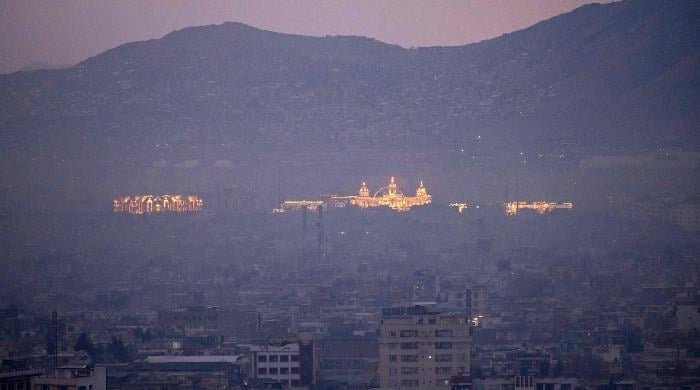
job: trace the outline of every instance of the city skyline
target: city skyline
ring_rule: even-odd
[[[0,75],[0,390],[671,390],[700,390],[700,87],[700,3],[696,0],[625,0],[593,5],[581,0],[291,1],[0,1],[0,69],[53,53],[85,62],[68,68],[24,71]]]

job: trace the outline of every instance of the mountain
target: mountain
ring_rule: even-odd
[[[70,67],[72,65],[62,64],[53,64],[45,62],[35,62],[26,65],[22,67],[19,71],[27,72],[32,71],[39,70],[58,69],[62,69]],[[4,72],[7,73],[14,73],[12,72]]]
[[[109,209],[113,196],[142,193],[198,193],[208,200],[230,186],[240,189],[246,207],[269,210],[281,196],[313,197],[325,193],[353,193],[356,183],[383,184],[388,176],[396,175],[406,190],[423,177],[437,202],[460,199],[502,200],[505,186],[536,199],[564,199],[596,205],[638,194],[657,196],[697,194],[693,155],[700,145],[699,1],[630,0],[602,5],[591,4],[502,37],[464,46],[408,49],[361,37],[308,37],[264,31],[238,23],[186,28],[153,40],[124,44],[66,69],[40,70],[0,76],[0,214],[26,210],[62,210]],[[615,163],[686,167],[672,171],[645,169],[632,174],[582,168],[588,160],[615,167]]]
[[[104,142],[128,146],[132,139],[177,143],[224,142],[245,145],[372,145],[388,141],[409,147],[467,142],[481,135],[495,147],[542,145],[552,148],[563,141],[587,147],[615,147],[698,146],[700,25],[700,3],[692,0],[678,1],[646,0],[587,5],[526,29],[467,46],[406,49],[363,37],[306,37],[265,31],[237,23],[181,29],[160,39],[124,44],[67,69],[24,72],[0,76],[0,125],[6,146],[71,139],[75,142]]]

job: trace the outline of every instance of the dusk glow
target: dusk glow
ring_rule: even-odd
[[[357,1],[335,0],[255,1],[225,0],[185,1],[180,0],[126,1],[71,1],[50,2],[38,0],[6,0],[0,6],[0,72],[11,72],[33,64],[45,64],[57,66],[72,65],[104,51],[128,42],[162,37],[172,31],[188,27],[236,21],[271,31],[314,36],[337,35],[351,35],[366,36],[406,47],[417,46],[462,45],[494,37],[528,26],[593,1],[587,0],[540,0],[520,1],[498,0],[440,0],[427,2],[422,0],[361,0]]]

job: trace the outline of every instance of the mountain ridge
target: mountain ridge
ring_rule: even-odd
[[[687,146],[697,147],[698,97],[698,2],[628,1],[605,4],[589,4],[527,28],[473,44],[407,49],[370,38],[349,36],[311,37],[266,31],[236,22],[180,29],[157,39],[124,44],[87,59],[69,69],[20,73],[0,76],[0,122],[3,137],[10,144],[22,144],[35,137],[44,140],[47,134],[81,140],[116,142],[135,133],[148,138],[196,143],[198,139],[246,144],[275,143],[343,144],[360,147],[387,142],[404,144],[408,147],[470,143],[476,136],[486,137],[493,147],[508,148],[514,144],[549,143],[552,149],[561,140],[572,141],[586,148],[613,145],[618,147]],[[654,129],[666,128],[662,135]]]

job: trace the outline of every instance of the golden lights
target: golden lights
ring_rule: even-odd
[[[458,211],[461,215],[464,211],[464,210],[470,207],[469,204],[465,203],[452,203],[448,205],[451,207],[457,208]]]
[[[305,207],[311,210],[316,210],[319,206],[339,208],[345,207],[349,205],[361,208],[387,207],[400,212],[405,212],[414,207],[426,205],[432,203],[432,197],[428,192],[422,181],[416,191],[415,196],[407,196],[401,191],[395,178],[392,175],[388,184],[375,192],[371,193],[365,181],[362,183],[356,195],[338,196],[340,195],[324,195],[322,201],[310,200],[290,200],[286,201],[278,208],[273,210],[274,213],[282,213],[288,210],[298,210]]]
[[[342,197],[332,196],[329,200],[336,203],[349,201],[350,204],[361,208],[382,207],[388,207],[396,211],[403,212],[408,211],[413,207],[426,205],[432,203],[432,197],[428,192],[422,181],[416,191],[415,196],[407,196],[400,190],[396,179],[392,175],[387,186],[381,188],[372,195],[371,195],[365,182],[363,182],[356,196],[346,196]]]
[[[174,213],[197,212],[203,210],[203,201],[200,197],[193,195],[184,196],[177,194],[154,195],[146,194],[145,195],[127,196],[114,199],[113,204],[113,211],[117,213],[142,214],[164,213],[167,212]]]
[[[273,213],[283,213],[290,210],[300,210],[304,207],[312,211],[316,211],[320,207],[324,205],[324,201],[304,200],[288,200],[281,204],[280,208],[273,209]]]
[[[543,214],[548,213],[556,209],[573,209],[573,203],[567,202],[560,203],[543,201],[534,201],[530,202],[526,201],[516,201],[514,202],[509,202],[505,203],[505,213],[508,215],[517,215],[522,210],[533,210],[539,214]]]

